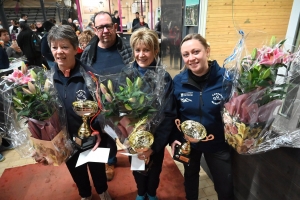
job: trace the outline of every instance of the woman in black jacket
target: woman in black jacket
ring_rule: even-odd
[[[74,101],[94,100],[93,99],[87,87],[84,79],[80,71],[80,68],[86,68],[79,61],[74,58],[77,53],[77,48],[79,43],[76,35],[70,25],[62,25],[57,27],[53,27],[48,34],[47,40],[56,63],[53,69],[54,73],[53,77],[54,85],[58,93],[59,98],[63,103],[66,112],[67,120],[67,124],[68,132],[71,138],[78,136],[78,130],[83,122],[81,117],[74,112],[72,105]],[[101,200],[111,200],[110,196],[107,191],[107,181],[105,171],[105,163],[89,162],[75,168],[79,155],[84,150],[78,149],[78,152],[73,155],[66,163],[72,177],[78,188],[82,200],[89,200],[92,198],[90,181],[88,171],[90,172],[95,188],[100,197]],[[109,137],[105,134],[101,134],[101,139],[100,146],[107,146],[107,142],[109,141]],[[95,123],[93,128],[100,131],[100,127],[98,123]]]

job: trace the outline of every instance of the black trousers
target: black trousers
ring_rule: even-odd
[[[215,189],[218,195],[219,200],[234,200],[233,185],[232,173],[231,160],[230,149],[228,149],[221,151],[213,153],[204,153],[204,156],[213,178],[214,184]],[[185,170],[184,175],[185,181],[184,186],[185,184],[186,198],[188,200],[198,200],[199,181],[200,163],[202,152],[192,149],[190,156],[190,163],[188,167],[188,165],[184,165]]]
[[[107,180],[105,170],[105,163],[100,163],[92,162],[86,163],[80,166],[76,167],[75,168],[79,155],[82,151],[79,151],[71,157],[66,163],[66,164],[71,175],[78,188],[80,197],[87,197],[91,196],[91,185],[89,180],[88,169],[89,169],[94,185],[95,188],[98,194],[100,194],[107,190],[108,186],[107,185]],[[115,141],[110,137],[106,134],[101,134],[101,141],[99,146],[102,147],[112,146],[113,147],[113,142],[115,145]],[[114,149],[115,148],[110,148],[110,156],[111,154],[115,154],[116,148]],[[110,144],[112,145],[107,145]]]
[[[150,156],[150,161],[148,162],[153,162],[147,174],[148,175],[145,175],[136,171],[133,171],[133,175],[135,179],[135,181],[137,185],[138,191],[138,195],[143,196],[147,193],[151,196],[156,196],[156,191],[159,185],[160,179],[160,174],[162,169],[162,165],[164,156],[164,149],[161,150],[161,151]]]

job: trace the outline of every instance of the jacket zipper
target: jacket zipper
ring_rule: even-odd
[[[67,85],[64,85],[64,97],[66,100],[67,96],[67,90],[66,92]]]

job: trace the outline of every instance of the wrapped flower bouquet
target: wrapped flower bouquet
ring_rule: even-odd
[[[234,67],[228,69],[228,73],[224,80],[224,86],[228,86],[228,82],[232,81],[232,88],[231,96],[228,102],[224,104],[223,115],[225,137],[228,143],[240,154],[251,154],[270,150],[284,146],[300,147],[299,141],[295,140],[295,146],[292,141],[297,138],[299,133],[285,135],[288,131],[279,134],[274,128],[274,121],[280,115],[283,102],[285,102],[286,98],[289,93],[290,81],[290,67],[295,60],[296,54],[283,51],[284,40],[277,43],[275,37],[272,37],[270,44],[259,48],[255,48],[250,55],[246,55],[241,59],[236,58]],[[291,140],[286,141],[289,136]]]
[[[142,77],[136,68],[131,66],[127,67],[124,67],[121,73],[101,76],[96,76],[97,83],[95,88],[90,83],[90,89],[94,94],[100,105],[102,121],[103,128],[107,133],[111,132],[107,128],[108,126],[112,128],[116,138],[121,142],[122,146],[132,151],[132,153],[147,150],[152,145],[154,138],[152,133],[164,118],[162,111],[166,98],[171,94],[166,94],[165,89],[166,83],[165,79],[166,71],[163,66],[154,66],[149,68],[146,73]]]
[[[66,123],[64,111],[52,84],[49,78],[51,75],[42,68],[33,68],[27,71],[27,67],[23,65],[21,70],[15,69],[13,73],[7,76],[3,77],[4,79],[1,83],[1,94],[5,104],[6,122],[10,136],[14,145],[21,156],[36,156],[41,158],[44,157],[48,164],[59,165],[67,159],[69,158],[72,153],[73,149],[66,130]],[[29,130],[30,136],[30,141],[28,137],[26,130]],[[31,147],[31,141],[33,143],[34,151]]]

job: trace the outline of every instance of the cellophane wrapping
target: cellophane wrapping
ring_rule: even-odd
[[[270,40],[270,44],[265,44],[248,52],[246,47],[247,39],[243,34],[235,49],[230,61],[227,60],[224,65],[227,69],[227,73],[224,77],[224,87],[231,87],[231,93],[229,101],[225,104],[222,112],[224,124],[225,136],[227,143],[235,149],[240,154],[251,154],[260,153],[283,147],[289,147],[300,148],[300,116],[299,112],[300,94],[299,88],[300,78],[300,55],[299,50],[293,53],[287,50],[284,45],[286,40],[277,41],[274,35]]]
[[[4,106],[5,126],[7,133],[11,139],[15,148],[21,157],[28,157],[45,158],[47,164],[59,165],[68,159],[73,153],[73,146],[66,129],[66,118],[64,108],[54,88],[51,72],[45,70],[41,67],[34,67],[28,70],[26,66],[22,63],[22,70],[14,69],[13,73],[3,77],[3,79],[0,84],[0,91],[2,102]]]
[[[163,109],[167,99],[171,98],[171,94],[167,94],[165,90],[166,84],[165,78],[166,74],[165,66],[150,66],[146,73],[142,76],[137,69],[130,65],[123,68],[121,72],[116,74],[97,75],[93,75],[97,80],[95,85],[90,79],[90,75],[86,73],[85,77],[88,86],[91,92],[99,104],[100,109],[102,110],[99,116],[101,125],[104,131],[116,139],[122,149],[130,149],[130,144],[129,139],[132,133],[140,129],[148,132],[149,133],[153,133],[158,125],[161,123],[164,118]],[[149,140],[154,140],[143,134],[144,141]],[[137,136],[137,140],[142,139]]]

